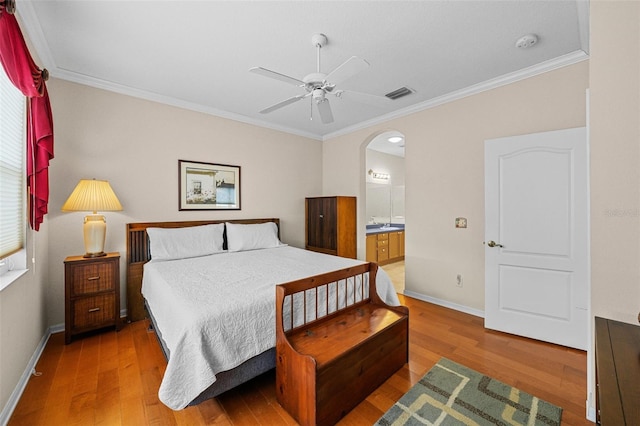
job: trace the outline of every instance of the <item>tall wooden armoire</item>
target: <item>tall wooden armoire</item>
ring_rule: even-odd
[[[355,259],[357,255],[357,230],[356,197],[344,196],[328,196],[326,197],[310,197],[305,199],[306,229],[305,248],[309,250]]]

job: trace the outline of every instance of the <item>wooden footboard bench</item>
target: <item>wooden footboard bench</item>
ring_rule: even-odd
[[[375,288],[377,266],[374,262],[279,285],[276,289],[276,389],[278,402],[302,425],[332,425],[344,416],[408,361],[408,308],[401,306],[388,306],[380,299]]]

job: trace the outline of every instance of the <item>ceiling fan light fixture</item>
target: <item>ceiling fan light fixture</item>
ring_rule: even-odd
[[[345,90],[334,90],[337,84],[350,78],[369,67],[369,63],[365,60],[356,56],[352,56],[327,74],[321,72],[320,51],[328,42],[326,35],[319,33],[312,36],[311,42],[317,49],[317,63],[316,72],[311,73],[300,79],[261,67],[250,68],[250,72],[287,83],[304,89],[306,93],[285,99],[258,112],[262,114],[267,114],[308,97],[309,96],[311,109],[315,101],[322,123],[327,124],[332,123],[334,119],[329,100],[327,94],[340,98]],[[370,94],[347,91],[356,98],[360,97],[363,102],[373,103],[383,101],[388,102],[387,98]]]
[[[313,99],[317,102],[321,102],[325,100],[325,93],[323,89],[319,88],[313,90],[312,95]]]

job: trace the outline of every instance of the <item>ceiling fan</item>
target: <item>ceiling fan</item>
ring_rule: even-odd
[[[248,71],[267,77],[282,81],[305,89],[305,93],[292,97],[261,110],[260,113],[266,114],[288,105],[309,97],[316,103],[321,120],[325,125],[334,121],[332,112],[327,95],[332,95],[340,98],[344,92],[350,97],[363,102],[379,104],[389,102],[389,98],[365,93],[342,90],[336,90],[336,85],[369,67],[369,62],[354,55],[328,74],[320,72],[320,51],[328,42],[326,35],[318,33],[312,36],[312,43],[317,49],[317,65],[316,72],[309,74],[303,78],[299,79],[261,67],[253,67]]]

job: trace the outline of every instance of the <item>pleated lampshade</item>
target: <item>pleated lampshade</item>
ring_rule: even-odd
[[[91,211],[95,214],[99,211],[121,211],[122,207],[116,195],[110,185],[108,181],[82,179],[77,185],[62,207],[62,211]]]
[[[82,179],[77,185],[71,194],[63,205],[61,210],[66,212],[81,211],[89,211],[93,213],[85,217],[83,230],[84,230],[85,257],[98,257],[107,255],[103,252],[106,233],[106,221],[104,216],[96,214],[99,211],[119,211],[123,210],[121,205],[116,195],[112,189],[108,181]]]

